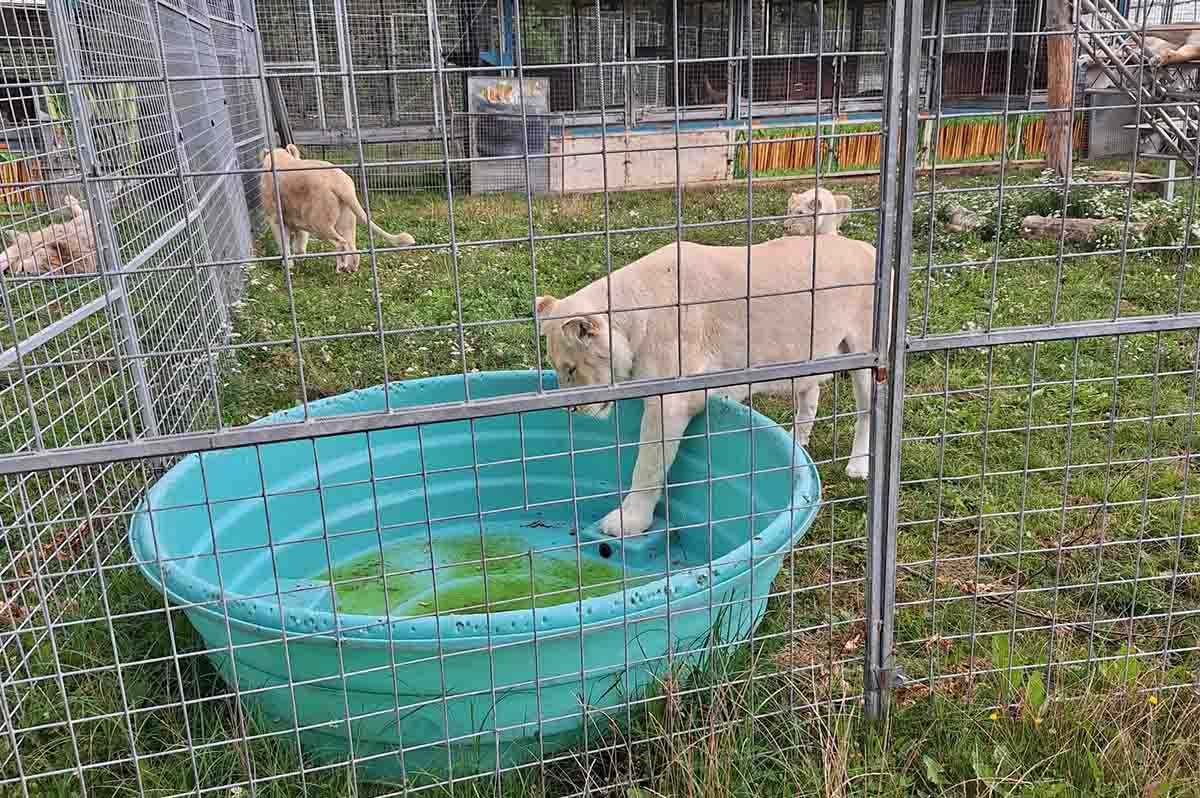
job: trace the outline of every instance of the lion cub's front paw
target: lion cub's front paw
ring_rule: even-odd
[[[859,456],[853,456],[849,461],[846,468],[846,472],[849,477],[856,479],[866,479],[869,474],[869,458],[864,455]]]
[[[1139,52],[1147,66],[1154,68],[1158,68],[1164,64],[1167,55],[1171,54],[1175,51],[1159,52],[1147,49]]]
[[[625,534],[633,535],[644,531],[650,527],[653,519],[653,508],[647,511],[640,507],[623,507],[609,513],[600,523],[600,530],[605,534],[612,537],[621,537]]]

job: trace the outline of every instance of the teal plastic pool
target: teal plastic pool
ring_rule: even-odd
[[[651,531],[619,542],[597,534],[594,524],[617,503],[617,474],[628,487],[636,452],[643,403],[623,401],[606,421],[558,410],[232,449],[186,457],[148,491],[130,527],[130,546],[146,578],[184,610],[211,651],[210,657],[261,728],[295,729],[309,761],[353,760],[359,780],[419,780],[422,774],[464,776],[529,762],[602,735],[633,716],[625,708],[666,673],[700,665],[712,650],[747,638],[761,619],[783,556],[812,524],[821,491],[813,463],[786,430],[741,404],[715,398],[689,427]],[[464,382],[458,375],[392,384],[391,407],[462,400]],[[471,396],[478,399],[536,390],[536,371],[471,374]],[[384,389],[374,387],[309,404],[311,414],[328,415],[384,409]],[[259,421],[273,424],[303,417],[296,407]]]

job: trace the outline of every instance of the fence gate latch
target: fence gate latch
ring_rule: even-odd
[[[900,665],[894,665],[891,667],[882,668],[877,671],[877,683],[880,690],[897,689],[906,685],[910,680],[907,674]]]

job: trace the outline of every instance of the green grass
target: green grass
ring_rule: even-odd
[[[1200,520],[1194,506],[1193,420],[1197,335],[1187,331],[914,355],[908,359],[903,435],[896,631],[896,661],[916,683],[900,689],[887,726],[871,732],[861,716],[866,487],[843,474],[853,423],[851,390],[843,378],[826,387],[809,451],[820,464],[827,505],[786,563],[755,642],[700,672],[668,678],[612,752],[452,789],[454,795],[542,796],[619,788],[627,797],[849,795],[1196,796],[1200,698],[1192,687],[1200,642]],[[296,263],[289,278],[274,259],[253,267],[234,328],[238,349],[221,390],[223,421],[239,425],[281,408],[391,379],[536,365],[531,276],[536,268],[537,292],[563,295],[675,238],[676,202],[669,192],[535,198],[531,212],[535,234],[565,237],[528,243],[530,210],[519,196],[462,197],[454,201],[457,260],[448,249],[383,253],[354,275],[338,275],[328,255]],[[289,737],[269,737],[231,698],[181,611],[168,611],[135,571],[123,566],[122,520],[117,516],[93,548],[60,541],[43,567],[51,574],[103,560],[113,566],[91,581],[51,592],[78,598],[49,608],[64,615],[51,641],[21,635],[28,664],[10,674],[68,675],[21,688],[17,741],[26,775],[65,772],[37,780],[34,795],[80,795],[73,766],[116,762],[84,771],[89,796],[138,795],[170,795],[198,788],[223,797],[302,795]],[[909,323],[912,335],[1200,309],[1195,262],[1151,246],[1122,260],[1100,245],[1067,248],[1017,235],[1021,214],[1051,211],[1059,198],[1027,172],[1007,175],[1004,209],[995,207],[995,176],[938,181],[939,202],[918,196]],[[745,186],[685,192],[679,211],[690,241],[744,245],[747,225],[713,223],[746,216]],[[410,231],[420,242],[449,244],[445,199],[371,194],[372,210],[385,229]],[[1178,236],[1187,198],[1170,207],[1138,196],[1137,217],[1163,223],[1158,242]],[[353,795],[345,767],[307,774],[303,782],[309,796]],[[951,199],[995,220],[976,233],[950,234],[943,225]],[[783,214],[791,187],[764,184],[753,191],[754,216]],[[1069,199],[1073,213],[1099,212],[1124,198],[1084,191]],[[877,218],[864,212],[843,225],[843,234],[874,241]],[[858,209],[875,206],[875,186],[847,184]],[[757,407],[780,422],[789,419],[787,403],[761,396]],[[452,328],[460,313],[465,323],[512,319],[510,324],[468,326],[461,344]],[[754,223],[756,242],[781,235],[780,222]],[[0,736],[4,778],[15,776],[8,735]],[[570,237],[605,229],[668,225],[671,229]],[[254,778],[256,789],[215,789]],[[303,356],[304,385],[299,381],[296,338]],[[133,749],[142,760],[138,772],[127,762]],[[278,255],[265,235],[261,255]]]

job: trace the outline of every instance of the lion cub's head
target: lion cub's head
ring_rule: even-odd
[[[790,195],[787,211],[790,218],[784,221],[785,234],[794,236],[825,234],[832,235],[837,234],[840,226],[852,204],[851,198],[847,195],[835,194],[822,187]]]
[[[628,339],[620,330],[613,327],[606,315],[593,313],[575,314],[569,308],[569,300],[559,300],[551,295],[537,297],[537,312],[539,317],[546,317],[540,323],[540,334],[546,338],[548,356],[556,371],[560,387],[574,387],[592,385],[606,385],[628,379],[632,370],[632,353]],[[606,417],[611,409],[611,401],[571,407],[571,411],[576,411],[600,418]]]
[[[262,149],[260,159],[265,170],[271,170],[273,161],[276,164],[281,165],[294,160],[302,160],[301,154],[297,146],[293,144],[289,144],[285,147],[270,150]]]

